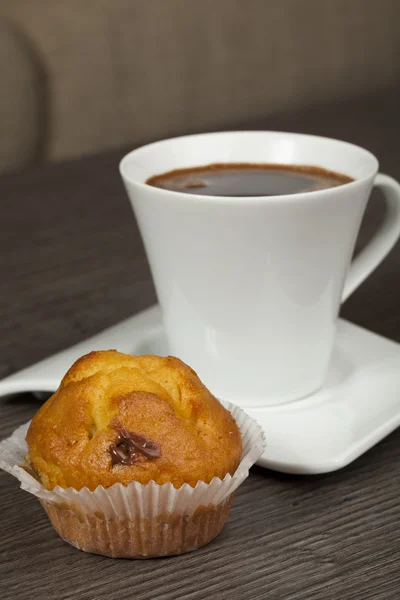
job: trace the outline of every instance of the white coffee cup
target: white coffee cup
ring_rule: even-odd
[[[229,132],[187,136],[154,143],[130,152],[121,162],[120,171],[141,231],[163,316],[170,352],[191,365],[216,396],[247,406],[278,404],[302,398],[318,390],[325,381],[334,342],[339,307],[382,260],[398,239],[400,232],[400,185],[390,177],[378,173],[378,160],[365,149],[340,141],[314,136],[275,132]],[[290,195],[262,197],[212,197],[159,189],[145,184],[150,176],[179,168],[200,166],[217,162],[278,163],[292,165],[314,165],[351,176],[355,181],[334,188]],[[354,247],[367,200],[374,184],[383,191],[387,206],[385,220],[371,242],[350,265]]]

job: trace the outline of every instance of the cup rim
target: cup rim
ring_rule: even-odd
[[[370,178],[375,176],[379,169],[379,162],[374,154],[361,146],[335,138],[310,134],[270,130],[230,130],[183,135],[167,138],[143,145],[125,154],[119,164],[119,171],[123,180],[136,186],[140,189],[151,189],[153,193],[160,197],[169,198],[175,197],[184,198],[186,202],[195,201],[210,202],[214,204],[218,202],[241,203],[245,200],[257,203],[274,202],[278,200],[282,202],[295,201],[306,198],[309,200],[329,196],[338,192],[338,187],[334,187],[318,190],[290,194],[259,196],[210,196],[165,189],[152,186],[131,176],[127,171],[127,164],[136,156],[152,148],[156,148],[181,139],[192,139],[208,137],[239,135],[255,135],[270,134],[287,136],[291,138],[303,138],[337,143],[362,153],[373,162],[374,166],[369,173],[339,186],[340,190],[355,190],[362,185]]]

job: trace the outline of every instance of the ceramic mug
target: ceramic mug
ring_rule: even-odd
[[[323,385],[328,371],[340,305],[378,265],[394,245],[400,234],[400,185],[390,177],[378,173],[378,161],[369,151],[345,142],[315,136],[276,132],[228,132],[186,136],[154,143],[135,150],[122,159],[120,171],[140,228],[162,311],[170,352],[191,365],[216,396],[246,406],[280,404],[310,395]],[[291,195],[260,197],[212,197],[158,189],[145,183],[150,176],[175,169],[209,164],[216,162],[276,163],[294,165],[314,165],[351,176],[355,181],[333,188]],[[358,231],[371,190],[374,185],[381,189],[386,199],[386,217],[369,245],[351,262]]]

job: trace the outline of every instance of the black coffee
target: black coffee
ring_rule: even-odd
[[[314,191],[343,185],[352,181],[351,177],[314,166],[266,164],[230,163],[224,164],[217,163],[194,168],[180,169],[153,176],[147,180],[147,184],[164,189],[192,194],[197,194],[211,196],[234,196],[241,197],[283,195]]]

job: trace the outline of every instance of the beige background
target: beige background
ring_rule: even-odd
[[[181,133],[240,126],[269,114],[297,110],[305,105],[389,86],[399,79],[400,29],[400,2],[396,0],[188,0],[35,0],[2,0],[0,4],[0,53],[0,127],[5,134],[0,138],[0,170],[15,168],[39,159],[60,159],[143,142]]]

